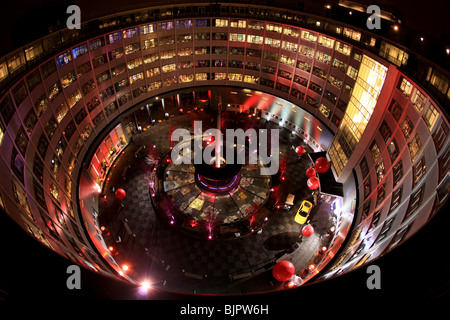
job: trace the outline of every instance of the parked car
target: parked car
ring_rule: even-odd
[[[313,204],[310,202],[306,200],[304,200],[301,204],[298,210],[294,220],[298,223],[301,224],[305,224],[313,207]]]

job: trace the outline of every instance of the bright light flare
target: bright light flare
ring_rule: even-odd
[[[151,286],[150,282],[146,281],[145,281],[143,282],[142,282],[139,288],[139,293],[142,295],[146,295],[150,289],[151,287]]]

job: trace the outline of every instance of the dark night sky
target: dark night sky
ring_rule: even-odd
[[[7,52],[14,35],[20,34],[21,38],[32,37],[34,32],[46,27],[49,23],[53,24],[56,20],[63,26],[69,14],[64,13],[68,5],[73,3],[80,6],[82,21],[117,12],[146,6],[149,2],[144,0],[130,0],[126,1],[120,0],[99,1],[87,0],[63,1],[47,0],[8,1],[2,5],[0,25],[3,43],[0,54]],[[404,17],[403,21],[405,26],[425,35],[432,35],[438,39],[450,41],[450,21],[449,17],[450,7],[450,1],[446,0],[413,1],[409,0],[360,0],[356,2],[367,4],[378,4],[383,11],[398,12]],[[24,26],[23,30],[18,29]],[[288,0],[278,0],[282,2]],[[326,4],[326,0],[321,1]]]

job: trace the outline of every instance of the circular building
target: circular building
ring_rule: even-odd
[[[46,247],[74,263],[105,276],[139,287],[143,282],[158,291],[188,294],[222,294],[263,293],[286,290],[343,274],[370,263],[409,239],[443,207],[448,197],[449,121],[445,109],[450,105],[449,72],[425,52],[418,51],[415,42],[396,34],[399,28],[396,17],[383,11],[379,22],[383,28],[367,28],[367,13],[342,5],[305,5],[302,10],[284,2],[273,8],[254,0],[252,5],[202,2],[191,5],[177,1],[170,4],[127,10],[81,22],[80,29],[63,28],[19,48],[0,59],[0,171],[4,179],[0,187],[0,206],[18,225]],[[272,268],[289,264],[289,279],[274,278]],[[318,158],[325,168],[315,168]]]

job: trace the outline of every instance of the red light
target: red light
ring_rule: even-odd
[[[284,182],[285,178],[284,176],[280,178],[282,179],[280,180],[283,180]]]
[[[171,162],[171,159],[169,158],[167,158],[166,162],[169,163]]]
[[[110,252],[113,252],[114,251],[114,247],[113,246],[109,246],[108,248]]]
[[[314,270],[316,266],[313,264],[312,264],[308,266],[308,271],[310,271]]]
[[[276,208],[279,209],[280,209],[280,205],[277,205]]]

